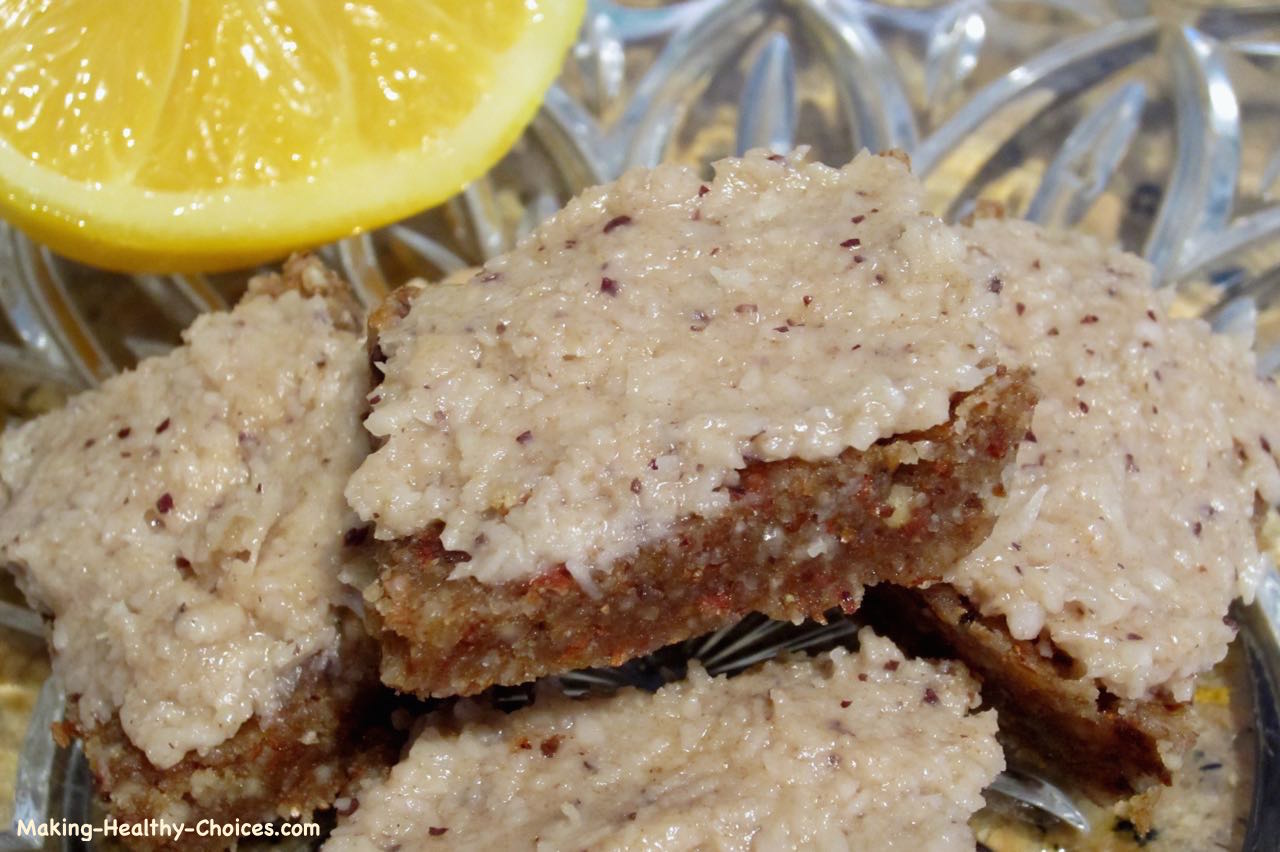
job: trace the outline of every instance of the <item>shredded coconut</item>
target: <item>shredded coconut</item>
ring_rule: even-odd
[[[512,253],[491,262],[469,280],[421,287],[406,317],[380,334],[385,376],[366,426],[385,443],[361,466],[346,492],[353,506],[385,539],[411,535],[442,519],[444,546],[471,554],[454,573],[494,583],[522,579],[563,563],[581,582],[689,515],[711,516],[723,508],[745,458],[827,460],[849,447],[864,449],[878,439],[946,421],[951,395],[982,383],[991,346],[982,323],[995,299],[964,269],[964,246],[950,229],[920,210],[920,188],[901,161],[864,154],[842,169],[755,154],[717,163],[715,180],[703,184],[694,171],[677,165],[632,172],[573,201]]]
[[[980,701],[976,685],[959,664],[909,661],[891,643],[863,629],[860,649],[770,663],[733,679],[711,678],[695,665],[686,681],[666,685],[654,695],[629,689],[611,698],[572,700],[544,694],[529,708],[506,715],[464,702],[451,716],[435,716],[387,781],[361,795],[357,811],[338,826],[326,848],[334,850],[462,848],[622,850],[858,848],[872,840],[877,848],[911,850],[973,849],[968,817],[983,805],[981,791],[1004,767],[993,711],[975,713]]]
[[[1162,687],[1179,700],[1189,700],[1192,678],[1223,658],[1236,630],[1224,619],[1234,596],[1249,597],[1265,562],[1254,531],[1255,493],[1272,503],[1280,497],[1280,479],[1271,443],[1280,448],[1280,394],[1272,383],[1256,378],[1254,358],[1242,340],[1214,334],[1203,321],[1169,318],[1169,293],[1153,290],[1151,270],[1136,257],[1104,249],[1086,237],[1048,232],[1024,222],[984,221],[962,230],[976,277],[999,282],[1000,306],[993,318],[1002,364],[1031,367],[1040,395],[1030,431],[1006,477],[1007,503],[992,535],[949,579],[989,613],[1003,614],[1014,637],[1033,640],[1043,631],[1118,695],[1139,699]]]
[[[345,596],[337,577],[343,561],[342,532],[356,524],[341,491],[368,445],[357,420],[368,373],[359,336],[334,327],[324,300],[287,292],[277,298],[252,295],[231,312],[202,316],[185,335],[185,345],[72,399],[66,407],[5,433],[0,447],[0,475],[5,497],[0,519],[0,558],[11,565],[30,601],[52,615],[55,668],[68,692],[79,697],[80,722],[88,727],[117,713],[127,735],[160,769],[174,765],[191,749],[208,749],[225,740],[254,714],[270,714],[293,686],[301,665],[334,651],[338,637],[330,605]]]

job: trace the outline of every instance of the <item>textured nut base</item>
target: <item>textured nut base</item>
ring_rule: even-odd
[[[191,832],[200,819],[219,822],[268,823],[278,819],[310,819],[314,812],[331,807],[337,797],[353,793],[362,782],[380,779],[395,761],[405,736],[393,731],[388,723],[394,699],[376,680],[377,650],[355,618],[350,618],[339,657],[327,666],[306,672],[283,710],[271,720],[251,719],[235,735],[203,756],[193,753],[168,770],[156,769],[126,736],[117,718],[85,732],[65,731],[83,737],[84,749],[98,790],[112,816],[125,824],[157,819],[185,823]],[[234,846],[234,838],[197,837],[188,832],[178,843],[162,838],[130,838],[128,846],[140,849],[220,849]]]
[[[1014,640],[1001,618],[984,617],[950,585],[941,584],[925,589],[879,588],[869,591],[863,613],[876,626],[913,654],[961,659],[982,682],[983,699],[998,711],[1001,732],[1031,751],[1049,770],[1065,776],[1084,793],[1103,805],[1170,782],[1177,758],[1195,742],[1186,706],[1153,700],[1137,701],[1117,698],[1091,679],[1083,679],[1080,665],[1055,649],[1054,656],[1043,656],[1040,643]]]
[[[378,544],[379,577],[365,589],[370,629],[383,645],[382,678],[387,685],[423,696],[469,695],[495,684],[513,684],[577,668],[618,664],[671,643],[726,626],[754,610],[778,619],[819,618],[830,608],[857,609],[865,585],[883,581],[912,585],[940,578],[944,570],[983,540],[995,519],[984,505],[1025,428],[1033,401],[1023,376],[999,375],[954,404],[952,420],[924,434],[907,435],[822,463],[789,461],[749,464],[726,512],[712,519],[687,518],[668,536],[596,575],[598,597],[585,592],[562,567],[525,582],[490,587],[472,579],[448,580],[451,567],[467,555],[443,550],[438,526],[419,536]],[[931,442],[927,460],[915,454],[919,441]],[[915,495],[908,510],[903,495]]]

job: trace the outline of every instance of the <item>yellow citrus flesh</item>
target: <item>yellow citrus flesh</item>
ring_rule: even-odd
[[[109,269],[182,271],[223,269],[250,264],[392,221],[441,201],[484,172],[507,150],[534,113],[557,72],[582,16],[584,0],[114,0],[0,0],[0,213],[40,241],[78,260]]]

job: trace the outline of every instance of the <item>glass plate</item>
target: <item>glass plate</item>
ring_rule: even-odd
[[[851,0],[694,0],[665,4],[592,1],[578,43],[533,124],[503,162],[448,203],[407,220],[321,249],[371,303],[414,274],[435,278],[504,251],[583,186],[612,179],[629,167],[675,161],[702,164],[758,146],[781,151],[808,144],[815,159],[841,165],[862,147],[909,152],[935,212],[957,220],[994,201],[1012,216],[1090,232],[1149,258],[1162,286],[1176,288],[1180,313],[1204,315],[1218,331],[1252,337],[1265,373],[1280,367],[1280,5],[1127,0],[960,0],[890,4]],[[166,351],[197,313],[233,303],[251,270],[221,276],[118,276],[67,262],[0,223],[0,402],[7,418],[30,417],[150,354]],[[1258,741],[1252,812],[1243,842],[1247,849],[1280,849],[1280,575],[1267,574],[1254,604],[1239,610]],[[54,748],[47,734],[62,705],[51,681],[36,693],[13,806],[19,814],[83,814],[88,800],[80,757]],[[0,625],[39,635],[39,623],[0,589]],[[10,832],[0,832],[0,848],[24,848]]]

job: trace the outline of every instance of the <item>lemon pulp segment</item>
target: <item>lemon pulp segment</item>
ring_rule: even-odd
[[[56,249],[91,264],[114,268],[210,269],[245,264],[391,221],[444,199],[493,165],[532,116],[576,31],[584,0],[370,0],[361,3],[318,0],[194,0],[156,3],[139,0],[6,0],[0,8],[0,207],[5,216]]]

